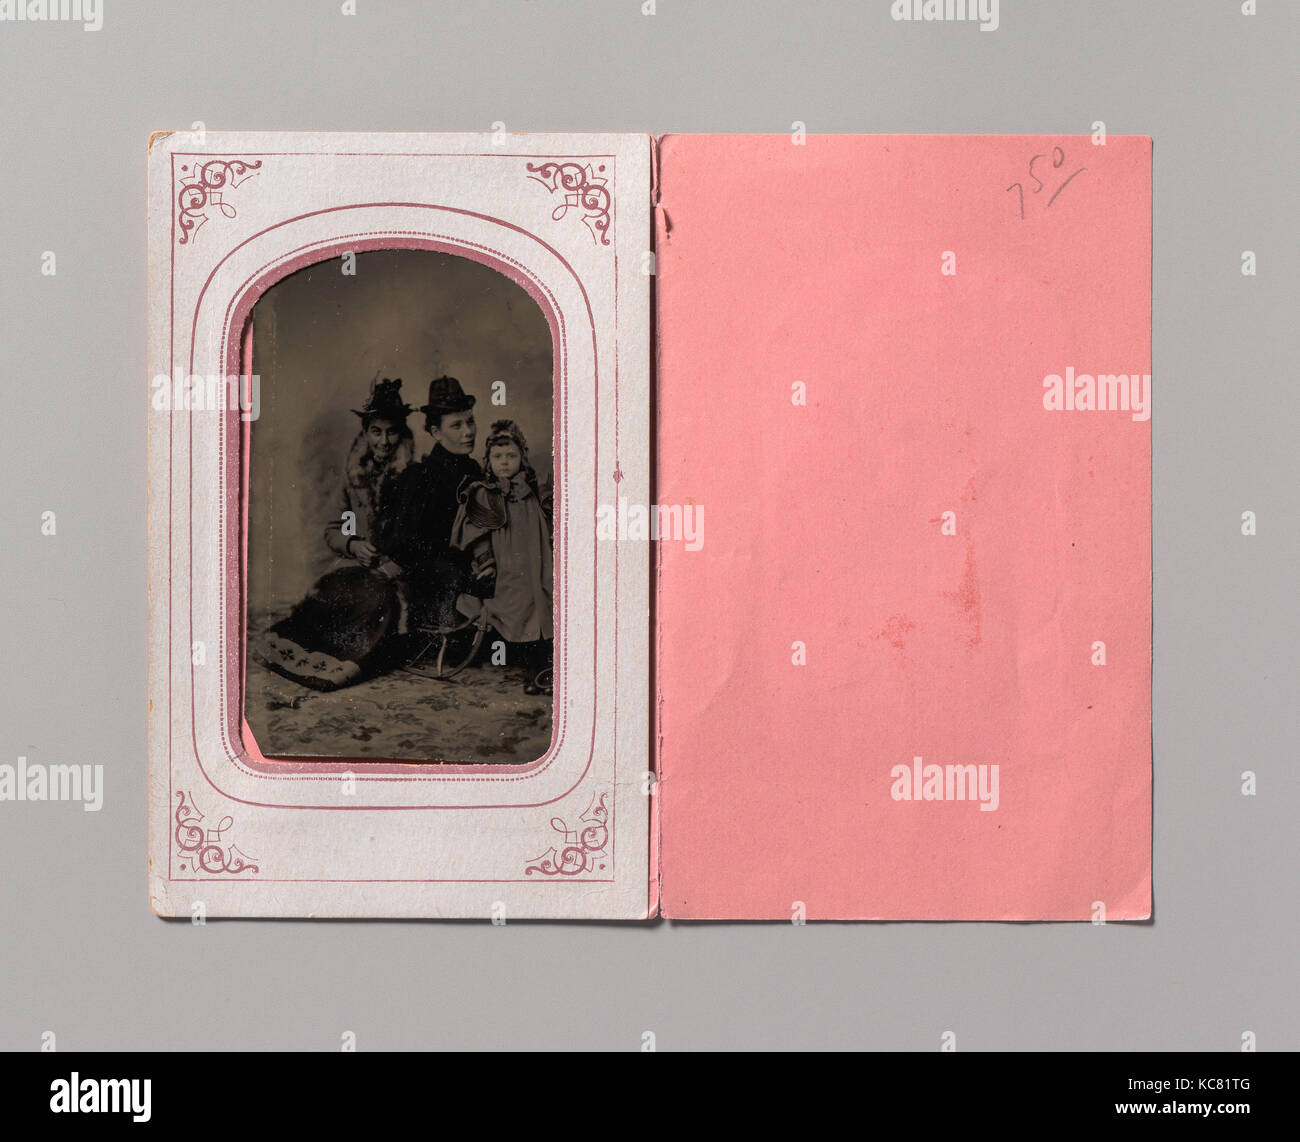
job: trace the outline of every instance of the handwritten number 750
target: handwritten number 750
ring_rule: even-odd
[[[1037,154],[1032,157],[1027,167],[1029,176],[1038,185],[1031,190],[1032,195],[1041,194],[1045,187],[1045,183],[1035,172],[1035,163],[1050,156],[1046,154]],[[1046,204],[1045,209],[1050,207],[1065,188],[1072,180],[1088,168],[1080,167],[1057,184]],[[1021,220],[1025,220],[1025,192],[1022,182],[1015,182],[1006,188],[1006,192],[1017,191],[1019,212]],[[1053,147],[1050,153],[1051,167],[1058,171],[1064,166],[1066,157],[1063,149],[1059,145]]]

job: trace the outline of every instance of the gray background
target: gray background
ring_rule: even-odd
[[[660,1049],[807,1047],[935,1049],[948,1029],[962,1049],[1236,1049],[1248,1029],[1263,1049],[1300,1048],[1297,989],[1296,524],[1296,56],[1300,3],[1259,0],[1259,16],[1242,16],[1239,0],[1001,0],[1001,28],[891,22],[888,0],[797,3],[661,0],[652,18],[634,0],[429,3],[361,0],[357,17],[339,15],[339,2],[107,3],[102,32],[61,24],[0,24],[0,355],[6,424],[0,565],[4,575],[0,758],[106,766],[106,806],[96,815],[64,803],[0,805],[0,1048],[35,1049],[51,1029],[61,1049],[338,1048],[342,1031],[355,1031],[359,1048],[636,1048],[651,1029]],[[147,909],[145,885],[145,142],[150,129],[187,128],[197,119],[214,129],[488,130],[499,119],[511,130],[782,132],[801,119],[812,132],[1088,132],[1092,124],[1155,137],[1155,922],[1149,925],[618,925],[251,922],[163,923]],[[1258,512],[1259,535],[1240,536],[1240,512]],[[58,537],[39,534],[43,510],[58,511]],[[1240,796],[1240,773],[1258,773],[1259,796]],[[57,252],[58,276],[40,276],[41,251]],[[1259,276],[1240,275],[1244,249],[1257,251]]]

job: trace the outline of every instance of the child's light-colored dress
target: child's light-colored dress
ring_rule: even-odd
[[[452,533],[452,546],[467,551],[488,535],[496,568],[495,590],[491,598],[481,599],[463,593],[457,600],[458,611],[473,619],[486,610],[488,620],[506,641],[521,643],[553,638],[552,584],[553,564],[550,530],[542,508],[524,473],[517,473],[505,488],[500,480],[477,481],[465,488]],[[490,525],[503,517],[505,522],[496,527]]]

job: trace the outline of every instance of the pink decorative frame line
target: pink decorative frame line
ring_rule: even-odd
[[[337,774],[363,763],[344,761],[270,761],[261,756],[242,717],[242,682],[244,662],[248,425],[223,410],[219,432],[220,502],[230,504],[229,488],[236,485],[240,541],[233,550],[227,542],[231,513],[223,512],[220,541],[222,575],[219,591],[221,731],[229,759],[248,775],[267,780],[303,780],[319,774]],[[299,269],[347,251],[401,248],[438,250],[468,257],[505,274],[526,290],[542,309],[551,327],[557,395],[555,410],[559,487],[567,486],[567,343],[563,315],[550,292],[526,267],[501,252],[453,236],[430,233],[376,231],[322,240],[266,263],[227,302],[222,332],[223,356],[228,374],[241,374],[250,335],[249,318],[256,301],[271,285]],[[300,219],[333,212],[380,207],[418,208],[467,215],[518,232],[538,242],[570,272],[582,295],[592,336],[594,445],[598,440],[599,362],[594,316],[586,288],[568,260],[539,236],[509,221],[473,211],[416,202],[366,202],[305,212],[258,231],[230,249],[210,273],[197,297],[191,325],[189,372],[194,373],[195,337],[202,299],[221,265],[239,248],[274,229]],[[550,764],[564,739],[563,714],[551,747],[539,761],[517,765],[449,765],[441,763],[366,763],[364,772],[355,772],[357,781],[519,781],[538,775]],[[554,803],[569,795],[589,774],[595,750],[595,717],[588,761],[572,787],[555,797],[541,802],[427,806],[363,805],[283,805],[238,798],[219,788],[203,766],[197,739],[194,666],[190,663],[191,739],[195,762],[207,783],[229,801],[266,808],[312,810],[443,810],[535,807]],[[534,878],[259,878],[266,883],[540,883]],[[188,551],[190,567],[189,642],[193,644],[193,421],[190,417]],[[175,539],[172,529],[174,423],[169,425],[168,472],[168,563],[170,583]],[[564,630],[569,504],[564,496],[565,557],[557,560],[559,629]],[[617,789],[617,619],[614,626],[612,781]],[[615,243],[614,421],[616,454],[618,438],[617,247]],[[170,696],[173,676],[172,600],[168,593],[168,690]],[[599,588],[593,551],[593,658],[598,654],[599,631],[595,624]],[[614,804],[609,811],[610,874],[599,882],[612,881],[616,848]],[[174,801],[173,743],[169,700],[168,723],[169,798]],[[173,284],[170,307],[170,361],[175,361],[175,297]],[[562,658],[556,706],[562,712],[563,683],[568,671]],[[226,606],[227,589],[239,599],[239,614],[233,617]],[[567,876],[546,883],[593,883],[593,879]],[[173,213],[171,252],[172,284],[177,248]],[[618,549],[614,544],[615,614],[618,594]],[[594,447],[594,491],[599,488],[599,451]],[[249,753],[242,757],[230,744],[236,737]],[[172,202],[176,200],[175,153],[172,157]],[[227,657],[228,633],[240,654]],[[617,483],[622,473],[616,455],[612,477]],[[169,880],[202,879],[174,877],[169,844]],[[288,157],[291,153],[274,153],[258,157]],[[593,686],[598,687],[598,672],[593,669]]]

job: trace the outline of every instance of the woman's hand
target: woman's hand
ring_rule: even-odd
[[[349,553],[365,567],[372,567],[379,557],[379,552],[370,542],[354,538],[349,544]]]

